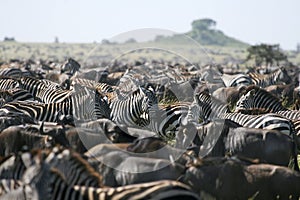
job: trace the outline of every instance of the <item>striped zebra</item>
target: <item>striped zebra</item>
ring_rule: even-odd
[[[22,185],[23,187],[23,182],[19,180],[9,179],[0,179],[0,197],[11,192],[16,189],[21,187]]]
[[[62,89],[59,84],[50,81],[45,79],[41,80],[29,77],[22,77],[20,80],[21,85],[19,86],[23,89],[28,91],[29,92],[41,102],[46,103],[62,102],[65,99],[74,93],[74,91]]]
[[[248,86],[253,84],[252,80],[248,75],[242,74],[237,74],[231,75],[227,74],[223,74],[221,77],[225,86],[228,87],[233,87]]]
[[[249,75],[249,76],[252,80],[253,84],[263,88],[271,85],[280,84],[287,84],[291,82],[291,79],[286,70],[284,67],[280,67],[280,68],[276,70],[269,74],[264,75],[262,74],[250,72]]]
[[[265,114],[261,115],[248,115],[240,113],[228,113],[228,106],[220,101],[212,97],[206,93],[201,93],[197,96],[196,106],[197,104],[198,109],[194,109],[194,111],[198,111],[198,113],[195,113],[194,116],[202,118],[204,120],[214,118],[229,119],[243,126],[251,128],[255,128],[270,129],[278,130],[287,135],[292,136],[295,132],[292,122],[288,119],[278,114],[272,113]]]
[[[62,199],[91,200],[143,200],[147,199],[164,200],[170,199],[179,200],[183,199],[190,200],[198,200],[199,196],[193,192],[191,190],[189,186],[183,183],[177,181],[167,180],[158,181],[117,187],[114,188],[110,187],[86,187],[77,185],[72,187],[66,181],[68,180],[63,177],[59,171],[54,168],[50,168],[46,165],[44,163],[41,167],[33,165],[28,171],[28,174],[33,171],[34,173],[33,177],[31,181],[32,185],[31,187],[36,188],[38,194],[44,196],[38,196],[44,199],[49,199],[58,200]]]
[[[53,147],[55,148],[42,150],[37,149],[30,151],[20,153],[9,157],[1,163],[0,168],[0,179],[7,179],[22,180],[22,178],[26,172],[27,169],[36,162],[44,163],[48,165],[52,168],[56,168],[65,179],[67,184],[71,186],[75,186],[76,185],[80,186],[93,187],[103,187],[102,181],[102,177],[95,169],[90,166],[88,162],[81,157],[81,155],[68,149]]]
[[[88,88],[93,90],[94,89],[98,91],[100,93],[110,93],[114,91],[113,87],[105,83],[99,83],[95,81],[87,79],[74,77],[70,79],[72,81],[71,85],[78,84],[82,86],[84,86]]]
[[[147,127],[152,131],[158,134],[159,137],[167,141],[175,138],[175,134],[181,123],[182,118],[187,115],[189,109],[190,103],[179,102],[181,103],[179,103],[174,104],[170,105],[166,105],[152,106],[149,111],[149,124]]]
[[[224,119],[229,119],[245,127],[254,128],[266,129],[277,130],[287,135],[292,137],[295,132],[294,126],[292,122],[279,114],[269,113],[261,115],[248,115],[240,113],[227,113],[222,115],[223,120]]]
[[[18,88],[20,84],[19,83],[17,80],[9,77],[0,77],[0,90],[7,90],[11,89]]]
[[[295,120],[300,119],[300,111],[296,110],[289,110],[282,105],[278,98],[274,96],[270,93],[265,90],[260,88],[256,86],[250,86],[245,90],[245,94],[241,96],[236,105],[235,112],[243,112],[251,110],[256,110],[257,109],[262,111],[263,112],[270,112],[279,114],[291,120]]]
[[[197,112],[196,115],[194,113],[194,117],[200,118],[204,121],[210,121],[215,118],[218,118],[224,114],[229,112],[228,106],[222,102],[217,99],[213,98],[209,93],[205,92],[202,92],[195,95],[194,100],[192,104],[193,110],[194,108],[193,112]],[[195,120],[198,121],[198,119]]]
[[[34,97],[27,91],[22,89],[15,88],[17,89],[4,90],[0,90],[0,98],[4,99],[5,101],[5,103],[16,101],[34,101]]]
[[[0,110],[0,112],[5,113],[22,113],[27,115],[39,121],[57,122],[59,114],[67,116],[68,115],[73,116],[74,119],[79,120],[90,120],[104,117],[109,118],[110,114],[110,110],[106,100],[96,92],[88,90],[86,87],[83,91],[77,92],[64,100],[64,101],[56,103],[40,103],[18,102],[13,102],[5,104]]]
[[[149,124],[149,118],[148,114],[150,106],[156,103],[156,99],[155,95],[152,91],[144,89],[140,87],[131,94],[127,96],[118,95],[114,98],[110,100],[109,107],[110,105],[111,112],[110,116],[111,120],[117,124],[121,124],[132,127],[145,126]]]
[[[75,60],[71,58],[68,58],[66,62],[61,65],[61,73],[63,73],[67,72],[68,75],[73,76],[78,70],[79,72],[80,67],[81,67],[79,63]]]
[[[133,184],[114,188],[102,188],[82,187],[76,186],[74,187],[75,191],[79,191],[83,196],[89,196],[89,199],[110,200],[110,199],[123,200],[129,199],[136,200],[141,200],[150,199],[161,200],[165,199],[182,200],[182,199],[189,200],[196,200],[200,198],[196,193],[192,192],[189,186],[180,182],[176,181],[168,180],[160,180],[162,181],[157,181],[137,184]]]
[[[12,67],[8,68],[0,69],[0,76],[8,77],[12,77],[17,78],[22,76],[23,74],[22,70],[18,68],[10,68]]]
[[[0,179],[6,179],[21,180],[22,177],[26,169],[25,165],[32,162],[27,159],[31,158],[31,156],[29,152],[25,152],[21,154],[17,156],[18,155],[13,155],[7,156],[1,161],[0,170]]]

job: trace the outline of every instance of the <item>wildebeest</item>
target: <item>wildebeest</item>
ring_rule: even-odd
[[[16,153],[21,150],[25,147],[29,149],[38,148],[48,148],[57,144],[67,147],[69,147],[69,143],[67,139],[65,134],[65,130],[61,127],[53,127],[45,132],[44,127],[44,122],[38,127],[37,125],[15,126],[11,126],[3,130],[0,134],[0,143],[1,155],[8,155],[11,153]]]
[[[19,114],[13,113],[5,113],[4,117],[3,115],[2,117],[0,113],[0,131],[1,131],[11,126],[18,125],[33,124],[37,124],[36,120],[35,120],[27,115],[25,114],[17,113]]]
[[[22,150],[22,148],[26,147],[30,149],[39,147],[40,148],[44,148],[52,146],[54,142],[52,137],[47,135],[41,135],[39,131],[38,130],[34,131],[29,131],[21,127],[13,126],[12,126],[0,132],[0,155],[5,156],[9,155],[11,153],[16,153],[21,150]]]
[[[251,164],[243,162],[237,159],[216,157],[212,158],[202,159],[197,161],[190,165],[185,174],[181,180],[191,186],[197,193],[205,192],[214,196],[218,199],[247,199],[251,198],[260,199],[275,199],[278,197],[281,199],[289,199],[289,197],[293,197],[293,199],[298,199],[300,192],[299,188],[300,180],[300,173],[292,170],[286,167],[266,164]]]
[[[291,158],[294,160],[294,165],[295,169],[299,171],[297,159],[297,149],[295,141],[290,137],[275,130],[258,129],[239,127],[241,128],[231,129],[225,139],[225,145],[226,153],[230,153],[232,155],[238,155],[243,156],[254,159],[258,159],[262,163],[266,163],[285,166],[288,166]]]
[[[200,157],[206,156],[214,156],[237,155],[251,158],[252,159],[257,159],[262,163],[276,164],[277,165],[288,166],[291,158],[293,158],[295,170],[299,169],[297,161],[297,147],[296,142],[290,137],[276,130],[258,129],[242,127],[231,120],[216,120],[207,124],[199,126],[190,126],[183,129],[181,134],[192,134],[192,132],[197,132],[196,136],[193,141],[194,145],[198,147],[197,151]]]
[[[114,145],[104,144],[99,144],[91,149],[84,154],[86,155],[89,163],[100,172],[103,177],[104,183],[105,185],[114,186],[124,185],[166,179],[172,180],[176,180],[185,170],[184,165],[165,159],[149,158],[145,159],[145,157],[138,154],[131,153],[118,147]]]

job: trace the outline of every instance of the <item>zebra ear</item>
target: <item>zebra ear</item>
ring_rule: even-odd
[[[254,89],[253,89],[249,91],[250,96],[252,97],[256,94],[256,90]]]

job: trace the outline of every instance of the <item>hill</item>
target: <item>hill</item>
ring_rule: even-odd
[[[185,35],[190,37],[196,41],[203,45],[217,46],[238,47],[245,47],[249,46],[248,44],[239,40],[233,38],[226,35],[220,30],[215,29],[216,23],[214,20],[207,18],[204,19],[194,20],[191,25],[192,25],[192,30],[191,30],[186,33],[173,35],[174,36],[157,36],[155,40],[157,42],[168,42],[166,43],[175,42],[173,43],[179,42],[180,38]]]

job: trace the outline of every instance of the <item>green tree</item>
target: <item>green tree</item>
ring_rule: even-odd
[[[210,30],[216,26],[216,21],[215,21],[211,19],[206,18],[204,19],[194,20],[192,23],[192,31],[197,31]]]
[[[275,62],[278,66],[281,61],[283,61],[288,62],[287,57],[280,49],[280,48],[279,44],[272,45],[264,44],[258,44],[260,45],[255,45],[251,46],[247,49],[248,53],[246,60],[247,61],[254,59],[256,65],[258,66],[264,64],[269,65],[273,65]]]

